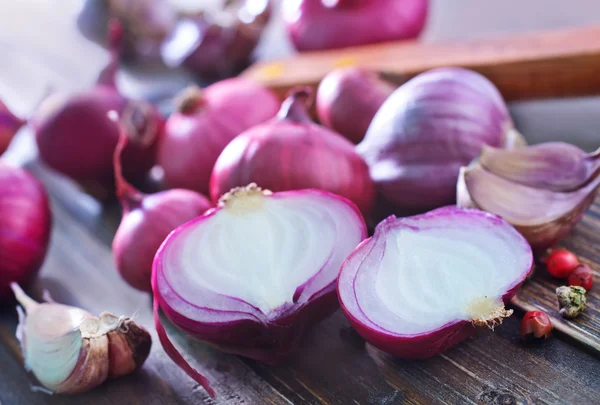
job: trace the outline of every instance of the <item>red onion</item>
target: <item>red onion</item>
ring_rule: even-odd
[[[349,141],[333,131],[313,123],[308,114],[308,100],[311,94],[309,89],[295,89],[284,102],[276,118],[245,132],[232,141],[225,149],[216,162],[211,178],[210,194],[214,202],[231,188],[254,182],[274,191],[294,190],[308,188],[316,188],[329,191],[349,199],[355,203],[366,216],[371,209],[374,198],[374,187],[369,175],[367,166]]]
[[[338,306],[336,295],[336,281],[340,264],[355,246],[366,237],[366,226],[356,206],[344,198],[319,190],[305,190],[274,193],[264,191],[253,185],[235,189],[221,198],[217,208],[175,230],[162,245],[154,261],[152,284],[154,293],[155,322],[159,337],[166,352],[214,397],[214,392],[205,378],[189,366],[169,340],[158,316],[159,304],[168,319],[184,332],[228,352],[273,364],[286,357],[297,344],[304,329],[334,312]]]
[[[181,65],[194,72],[207,77],[228,77],[238,72],[248,65],[252,53],[258,43],[263,30],[269,20],[271,12],[270,2],[266,0],[238,0],[225,2],[228,4],[216,10],[209,10],[200,15],[179,20],[171,33],[161,46],[161,54],[166,66],[177,67]]]
[[[514,127],[505,103],[494,85],[478,73],[466,69],[449,68],[434,70],[418,75],[395,91],[384,103],[373,119],[364,140],[357,146],[357,151],[364,157],[370,168],[370,174],[383,198],[398,213],[420,212],[456,202],[456,185],[460,167],[467,164],[478,155],[485,144],[498,147],[509,147],[520,142],[520,136]]]
[[[346,68],[332,71],[322,80],[319,86],[316,99],[317,114],[320,122],[324,125],[343,135],[355,144],[360,142],[364,137],[371,122],[377,111],[390,94],[394,91],[396,87],[380,78],[376,73],[357,68]]]
[[[122,117],[130,142],[124,153],[123,169],[125,177],[132,181],[142,180],[155,163],[156,142],[162,130],[163,122],[155,109],[147,102],[131,100],[121,95],[114,85],[114,79],[110,73],[116,73],[116,49],[113,49],[113,59],[99,77],[99,84],[87,91],[72,95],[60,94],[53,95],[43,102],[33,118],[32,122],[41,158],[47,165],[84,185],[98,184],[112,188],[113,182],[113,154],[119,138],[119,132],[106,114],[113,109]]]
[[[2,155],[7,149],[11,141],[15,135],[19,130],[25,123],[25,121],[14,115],[2,101],[0,101],[0,155]]]
[[[209,188],[209,181],[212,169],[219,155],[230,141],[246,129],[272,118],[277,112],[279,103],[275,95],[260,85],[238,78],[233,78],[216,83],[201,91],[196,88],[187,89],[179,98],[178,111],[172,114],[167,121],[164,135],[161,140],[158,153],[158,163],[164,170],[164,179],[168,186],[191,189],[207,195]]]
[[[283,5],[283,16],[289,36],[297,49],[301,51],[331,49],[375,43],[387,41],[414,38],[420,34],[425,24],[428,11],[428,0],[284,0]]]
[[[406,358],[424,358],[432,356],[454,345],[474,333],[477,326],[494,327],[513,312],[503,308],[533,269],[533,255],[528,243],[513,227],[497,216],[476,210],[465,210],[450,206],[438,209],[422,215],[404,218],[389,217],[377,226],[374,236],[358,246],[341,267],[338,284],[338,292],[341,306],[354,328],[369,342],[380,349],[395,356]]]
[[[193,191],[181,189],[173,189],[148,195],[142,193],[127,182],[122,176],[121,163],[121,154],[126,145],[127,138],[122,128],[122,134],[114,154],[114,165],[117,195],[123,207],[123,217],[114,238],[112,246],[113,254],[117,268],[124,280],[137,289],[144,291],[151,291],[151,284],[152,262],[158,249],[169,233],[182,224],[201,215],[213,205],[207,198]]]
[[[49,242],[52,222],[48,197],[42,184],[23,169],[9,166],[0,162],[0,302],[12,296],[10,283],[15,282],[21,285],[27,285],[35,278],[43,262]]]

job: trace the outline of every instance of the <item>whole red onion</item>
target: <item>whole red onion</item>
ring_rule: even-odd
[[[383,351],[402,358],[427,358],[445,350],[472,335],[478,327],[494,328],[514,312],[504,307],[531,272],[534,265],[532,251],[526,240],[508,223],[498,216],[477,210],[467,210],[449,206],[420,215],[403,218],[389,217],[378,225],[372,238],[366,240],[356,248],[342,265],[338,280],[338,293],[341,307],[357,332],[369,342]]]
[[[247,129],[271,118],[277,113],[279,103],[275,95],[260,85],[243,79],[235,78],[216,83],[203,90],[196,88],[188,89],[180,96],[178,110],[167,119],[164,134],[159,144],[158,163],[164,170],[164,180],[168,186],[194,190],[204,194],[208,194],[211,171],[219,155],[231,140]]]
[[[130,141],[123,155],[123,169],[125,177],[132,181],[143,180],[155,163],[156,145],[163,127],[163,120],[151,105],[143,101],[130,100],[119,93],[114,84],[114,75],[116,71],[118,39],[113,39],[113,58],[100,75],[97,85],[91,89],[77,94],[56,94],[43,101],[32,119],[33,126],[41,158],[47,165],[84,185],[99,184],[110,189],[114,186],[113,173],[113,154],[119,138],[119,132],[106,114],[110,111],[116,111],[122,118]],[[114,30],[121,30],[117,25]]]
[[[289,36],[297,49],[301,51],[331,49],[375,43],[387,41],[414,38],[420,34],[425,24],[428,12],[428,0],[283,0],[283,16]]]
[[[324,125],[343,135],[355,144],[360,142],[364,137],[371,122],[377,111],[390,94],[392,94],[396,87],[380,78],[376,73],[358,68],[345,68],[332,71],[322,80],[318,88],[316,99],[317,114],[320,122]]]
[[[284,360],[299,343],[302,335],[309,327],[332,314],[338,307],[336,296],[336,280],[340,266],[350,251],[366,237],[366,225],[356,206],[346,199],[322,190],[301,190],[273,193],[251,185],[235,189],[223,196],[216,208],[176,229],[163,243],[154,260],[152,279],[154,298],[154,319],[160,341],[168,355],[211,394],[215,395],[207,379],[191,367],[170,341],[159,317],[159,307],[171,322],[187,335],[203,340],[220,349],[271,364]]]
[[[385,101],[375,116],[363,141],[356,148],[369,165],[371,176],[385,202],[392,206],[395,212],[401,214],[420,212],[456,202],[456,185],[460,167],[466,165],[479,154],[483,145],[510,147],[522,141],[515,128],[504,101],[494,85],[484,77],[473,71],[457,68],[447,68],[434,70],[421,74],[401,86]]]
[[[123,279],[135,288],[144,291],[151,292],[151,284],[152,262],[159,247],[171,231],[188,221],[201,215],[212,206],[211,202],[205,197],[191,190],[179,189],[173,189],[149,195],[142,193],[136,189],[123,178],[121,168],[121,154],[126,145],[127,138],[123,130],[121,137],[114,154],[114,165],[117,194],[123,208],[123,217],[113,240],[112,249],[116,266]]]
[[[263,30],[269,20],[271,12],[271,6],[269,0],[238,0],[227,2],[227,5],[215,10],[207,10],[203,14],[179,20],[170,35],[166,38],[161,47],[161,53],[163,60],[167,66],[174,67],[183,66],[193,72],[203,76],[215,78],[232,76],[248,65],[252,53],[258,43]]]
[[[315,188],[326,190],[347,198],[355,203],[365,215],[370,212],[374,198],[374,187],[369,175],[367,166],[349,141],[338,134],[313,122],[308,113],[308,100],[311,96],[311,89],[295,89],[283,103],[277,117],[245,132],[232,141],[223,151],[216,163],[211,177],[210,192],[211,197],[215,202],[223,194],[234,187],[254,182],[273,191],[279,191]]]
[[[51,213],[47,194],[42,184],[23,169],[10,166],[0,162],[0,302],[12,296],[10,283],[15,282],[21,285],[27,285],[35,278],[43,262],[49,242],[51,229]]]
[[[2,101],[0,101],[0,155],[4,153],[8,147],[11,141],[20,128],[25,124],[25,121],[14,115]]]

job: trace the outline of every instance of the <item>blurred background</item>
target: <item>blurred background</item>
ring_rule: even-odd
[[[0,0],[0,47],[3,57],[0,66],[0,97],[19,114],[28,115],[48,90],[71,90],[89,87],[109,58],[109,52],[100,44],[105,42],[103,10],[110,0]],[[600,22],[600,3],[596,0],[577,0],[567,3],[561,0],[507,0],[492,2],[483,2],[479,0],[432,0],[426,27],[419,40],[427,42],[481,38],[500,34],[589,25]],[[567,140],[588,149],[596,148],[600,139],[600,97],[520,102],[511,104],[511,110],[518,127],[532,143],[553,140]],[[154,101],[167,100],[170,95],[198,78],[182,68],[166,69],[158,64],[150,63],[126,63],[118,77],[118,84],[124,93],[137,97],[147,97]],[[267,60],[283,57],[295,52],[286,34],[279,11],[280,2],[276,0],[273,4],[274,10],[252,57]],[[191,10],[222,6],[223,0],[164,0],[170,7]],[[186,42],[185,26],[176,41],[172,41],[170,52],[177,59],[181,41]],[[169,19],[161,11],[158,19]]]

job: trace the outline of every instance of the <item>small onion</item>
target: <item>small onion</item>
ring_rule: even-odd
[[[123,178],[121,166],[121,155],[126,145],[127,139],[124,129],[121,127],[121,137],[114,154],[114,165],[116,184],[116,193],[123,208],[123,217],[113,240],[112,249],[117,269],[125,281],[135,288],[144,291],[151,291],[151,284],[152,262],[159,247],[171,231],[188,221],[201,215],[212,206],[211,202],[202,195],[190,190],[180,189],[173,189],[149,195],[142,193],[136,189]]]
[[[500,94],[493,84],[476,72],[458,68],[447,68],[434,70],[421,74],[406,83],[398,89],[386,100],[373,119],[364,140],[357,146],[357,151],[364,157],[370,168],[370,173],[383,199],[399,214],[419,212],[454,203],[456,199],[455,188],[460,167],[470,163],[480,152],[483,145],[499,147],[510,147],[523,142],[514,127],[506,106]]]
[[[274,191],[280,191],[310,188],[323,189],[347,198],[354,202],[366,216],[370,212],[374,198],[374,187],[369,175],[367,166],[349,141],[338,134],[313,122],[309,116],[307,109],[311,93],[309,89],[294,89],[284,102],[277,117],[245,132],[230,143],[219,157],[216,163],[211,177],[210,192],[211,198],[215,201],[231,188],[254,182]]]
[[[340,304],[353,327],[369,342],[380,349],[395,356],[406,358],[426,358],[445,350],[473,334],[478,326],[494,327],[513,312],[504,307],[533,269],[532,251],[524,238],[509,224],[497,216],[476,210],[464,210],[450,206],[412,217],[402,218],[389,217],[377,226],[374,236],[360,244],[343,264],[339,275],[338,288]]]
[[[283,16],[289,36],[298,51],[332,49],[396,40],[415,38],[421,33],[425,24],[428,12],[428,0],[284,0],[283,5]]]
[[[25,123],[25,121],[13,114],[4,103],[0,100],[0,155],[2,155],[7,149],[9,145],[13,138],[19,130]]]
[[[600,186],[600,151],[588,154],[571,145],[563,143],[549,143],[511,150],[504,150],[485,147],[479,160],[461,170],[457,186],[458,205],[462,207],[478,208],[501,216],[523,234],[536,252],[541,252],[554,245],[567,235],[580,220],[587,209],[592,204]]]
[[[26,286],[35,278],[43,262],[49,243],[52,218],[47,194],[42,184],[23,169],[9,166],[0,162],[0,302],[12,297],[10,286],[11,281]]]
[[[119,38],[114,38],[113,43],[113,58],[100,75],[98,84],[90,90],[75,94],[56,94],[43,101],[31,121],[42,160],[50,167],[80,183],[84,186],[99,185],[111,190],[114,186],[113,173],[113,154],[119,138],[119,131],[108,117],[108,112],[114,110],[122,117],[130,142],[123,156],[123,169],[125,177],[131,181],[143,180],[155,163],[157,141],[162,131],[163,121],[156,110],[147,102],[131,100],[121,95],[114,85],[114,75],[117,69],[117,50]],[[117,25],[112,33],[120,36],[120,30]]]
[[[177,111],[170,116],[165,125],[165,132],[160,142],[158,154],[158,164],[164,169],[164,180],[169,187],[186,188],[208,195],[209,181],[213,167],[219,155],[231,140],[244,131],[273,117],[279,108],[279,103],[275,95],[260,85],[243,79],[235,78],[216,83],[203,90],[193,87],[186,90],[180,95]]]
[[[380,78],[373,72],[357,68],[347,68],[331,71],[320,83],[316,98],[316,108],[319,121],[324,125],[343,135],[355,144],[360,142],[364,137],[371,122],[377,111],[390,94],[394,91],[396,87]]]
[[[154,294],[155,324],[163,347],[172,359],[214,396],[208,380],[192,368],[170,342],[158,316],[159,305],[169,320],[184,332],[226,351],[269,363],[275,363],[284,358],[297,346],[300,337],[306,328],[333,313],[338,306],[336,295],[336,280],[340,265],[351,250],[366,237],[366,225],[356,206],[344,198],[319,190],[305,190],[274,193],[261,190],[255,184],[233,190],[222,198],[217,208],[175,230],[162,245],[154,261],[152,284]]]

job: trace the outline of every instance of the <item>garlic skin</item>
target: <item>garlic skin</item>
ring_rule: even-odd
[[[581,219],[594,200],[600,186],[600,171],[599,152],[588,154],[571,145],[563,143],[550,143],[510,150],[502,150],[489,147],[484,148],[479,160],[466,167],[461,168],[457,185],[457,206],[464,208],[476,208],[499,215],[514,226],[528,241],[535,252],[541,252],[557,243],[568,234]]]
[[[85,392],[101,384],[109,377],[119,377],[130,373],[142,365],[149,353],[151,345],[151,338],[148,332],[126,317],[118,317],[112,314],[104,313],[97,317],[82,309],[52,302],[38,303],[26,295],[16,283],[12,283],[11,287],[18,301],[25,310],[18,306],[19,322],[17,332],[25,362],[25,368],[33,373],[40,383],[51,392],[66,394]]]

